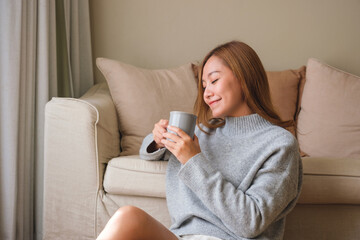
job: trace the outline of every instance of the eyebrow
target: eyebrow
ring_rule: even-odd
[[[207,77],[209,77],[213,74],[216,73],[220,73],[220,71],[216,71],[218,70],[211,72],[210,72]],[[204,78],[203,80],[202,78],[202,82],[205,82]]]

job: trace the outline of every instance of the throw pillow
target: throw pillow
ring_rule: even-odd
[[[155,123],[162,119],[169,119],[169,112],[175,110],[188,112],[192,113],[197,93],[197,89],[196,84],[190,63],[174,69],[154,70],[143,69],[114,60],[103,58],[97,58],[96,62],[99,69],[104,76],[107,82],[117,111],[120,131],[121,135],[121,156],[138,154],[143,138],[152,131]]]
[[[306,82],[303,93],[301,107],[298,122],[298,130],[297,132],[300,148],[311,157],[360,158],[360,109],[359,105],[360,101],[360,77],[345,72],[323,63],[316,59],[308,59],[306,77]]]
[[[271,97],[274,107],[277,111],[280,116],[282,120],[293,120],[295,125],[293,127],[289,127],[288,130],[296,137],[296,123],[298,112],[300,97],[302,83],[305,81],[305,74],[306,68],[304,66],[296,70],[272,71],[266,71],[267,75],[269,84]]]

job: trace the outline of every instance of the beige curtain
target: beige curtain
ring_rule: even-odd
[[[93,83],[93,75],[91,53],[89,7],[88,0],[0,0],[0,7],[0,239],[42,239],[42,209],[43,187],[43,145],[44,107],[47,101],[53,96],[80,97]]]

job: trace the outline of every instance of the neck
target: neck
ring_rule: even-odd
[[[233,114],[227,117],[240,117],[250,115],[255,113],[255,112],[251,110],[249,106],[244,101],[244,105],[243,103],[240,108]]]
[[[224,135],[230,136],[237,135],[241,135],[256,131],[268,126],[272,124],[266,120],[259,115],[257,114],[249,114],[251,115],[247,115],[238,117],[226,117],[225,120],[225,126],[223,127],[223,131]]]

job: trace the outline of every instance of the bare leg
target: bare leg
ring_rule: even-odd
[[[177,240],[178,238],[163,225],[144,211],[136,207],[132,206],[126,206],[121,208],[114,214],[106,225],[104,229],[100,234],[97,239],[98,240],[151,240],[155,239],[160,240]]]

